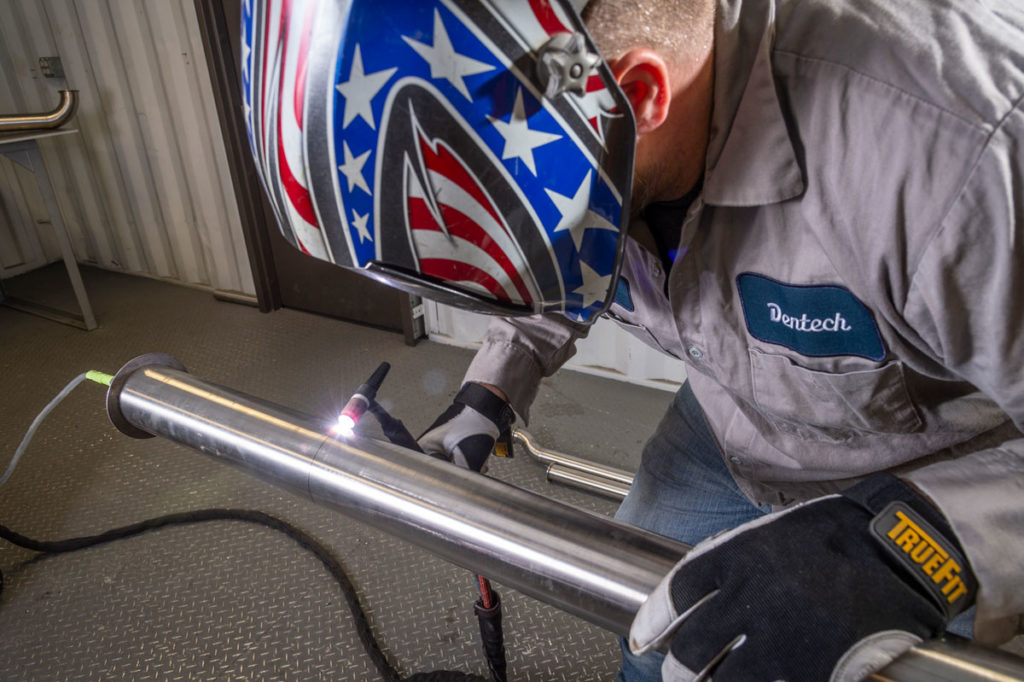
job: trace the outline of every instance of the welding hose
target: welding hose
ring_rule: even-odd
[[[417,451],[422,452],[415,438],[401,420],[394,417],[375,400],[370,399],[367,409],[377,420],[382,430],[383,435],[391,442],[398,446]]]
[[[131,537],[163,528],[214,521],[238,521],[260,525],[282,533],[316,556],[338,584],[348,605],[356,631],[364,650],[385,682],[487,682],[483,676],[444,670],[413,674],[403,679],[392,663],[388,660],[374,634],[355,587],[338,559],[320,542],[305,532],[283,520],[255,510],[220,508],[212,508],[171,514],[112,529],[96,535],[53,541],[33,540],[0,524],[0,538],[25,549],[41,553],[45,556],[72,552]],[[0,593],[3,587],[3,579],[0,573]]]
[[[73,552],[167,527],[214,521],[240,521],[261,525],[283,533],[318,558],[334,579],[341,590],[351,613],[356,631],[364,650],[385,682],[487,682],[484,677],[455,671],[441,670],[415,674],[403,679],[387,658],[373,633],[355,587],[340,562],[324,545],[308,534],[283,520],[255,510],[233,509],[205,509],[167,515],[112,529],[96,535],[53,541],[45,541],[29,538],[0,524],[0,538],[22,548],[41,553],[45,556]],[[6,482],[43,421],[72,390],[87,379],[109,387],[114,377],[101,372],[89,371],[75,377],[50,401],[36,417],[25,434],[0,481],[0,485]],[[4,576],[0,571],[0,595],[5,587]],[[500,638],[500,620],[497,632]]]
[[[33,421],[15,451],[4,473],[0,478],[0,485],[4,484],[9,479],[22,455],[34,436],[39,426],[55,407],[63,401],[74,388],[87,379],[108,385],[112,375],[91,371],[77,376],[68,383],[40,412]]]

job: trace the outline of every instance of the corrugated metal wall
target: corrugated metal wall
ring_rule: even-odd
[[[69,87],[80,91],[79,111],[69,125],[80,132],[39,143],[79,262],[221,289],[252,293],[253,287],[195,12],[191,0],[0,0],[0,113],[37,112],[54,108],[62,82],[40,75],[38,57],[60,55]],[[0,159],[0,275],[9,276],[60,257],[45,220],[46,213],[31,175],[8,161]]]
[[[577,343],[577,353],[565,366],[570,369],[667,390],[676,390],[686,378],[684,363],[644,344],[606,319],[600,319],[586,338]],[[478,347],[488,323],[488,316],[475,314],[427,301],[426,306],[428,332],[432,340],[464,347]]]

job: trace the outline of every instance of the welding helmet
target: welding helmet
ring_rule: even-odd
[[[625,241],[636,134],[631,107],[585,29],[579,13],[584,0],[247,0],[243,3],[242,74],[245,119],[256,164],[285,238],[306,254],[362,273],[411,293],[478,312],[525,314],[557,311],[576,321],[592,322],[613,299]]]

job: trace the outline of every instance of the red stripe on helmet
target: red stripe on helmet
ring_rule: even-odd
[[[458,282],[473,282],[479,284],[498,299],[511,302],[511,298],[499,282],[486,272],[470,264],[455,260],[429,258],[420,260],[421,273],[447,281]]]
[[[550,0],[529,0],[530,8],[543,29],[550,35],[561,32],[570,32],[559,19],[553,9]]]
[[[421,136],[420,144],[423,156],[424,164],[427,170],[436,172],[452,181],[465,191],[478,203],[500,224],[504,224],[492,202],[484,193],[480,185],[455,155],[444,145],[439,143],[437,151],[432,150],[430,144]]]
[[[299,182],[292,173],[286,157],[280,132],[280,118],[279,121],[278,149],[279,173],[287,195],[290,202],[302,219],[314,227],[319,227],[308,189]]]
[[[313,226],[318,228],[318,224],[309,193],[307,188],[301,184],[291,171],[283,145],[283,116],[279,115],[277,119],[278,127],[277,149],[279,165],[279,173],[287,195],[293,207],[303,220]],[[290,18],[291,0],[283,0],[282,5],[283,16],[280,28],[282,59],[282,69],[287,67],[286,61],[288,42],[288,19]],[[282,107],[287,100],[286,95],[283,91],[286,79],[281,76],[278,83],[280,89],[278,101]],[[296,233],[295,238],[301,244],[300,236]]]
[[[469,217],[451,206],[439,204],[448,233],[473,244],[482,250],[499,265],[509,278],[523,301],[532,304],[532,297],[521,274],[507,254],[485,229]],[[411,229],[442,231],[423,199],[409,198],[409,222]]]
[[[309,42],[310,44],[313,23],[316,13],[317,3],[308,3],[307,8],[307,13],[305,17],[299,46],[295,87],[293,103],[297,124],[300,131],[303,127],[304,101],[305,82],[308,60]]]
[[[267,65],[269,54],[272,48],[269,37],[270,33],[271,18],[268,5],[268,11],[265,17],[265,33],[263,43],[264,47],[263,52],[263,58],[260,99],[258,105],[261,112],[261,126],[266,126],[266,122],[267,116],[264,108],[266,101],[266,91],[268,78]],[[259,131],[261,144],[267,131],[262,129]],[[285,13],[285,9],[282,5],[281,12],[281,21],[284,21]]]

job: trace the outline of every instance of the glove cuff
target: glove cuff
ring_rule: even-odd
[[[945,517],[931,503],[905,482],[888,473],[879,473],[871,476],[843,492],[844,496],[869,511],[874,517],[870,524],[870,533],[890,557],[896,560],[937,603],[946,616],[947,622],[974,604],[977,582],[962,548]]]
[[[454,398],[454,403],[464,405],[472,408],[494,422],[500,433],[504,433],[515,420],[515,414],[509,403],[482,385],[472,382],[466,382]]]
[[[930,524],[956,541],[948,522],[938,509],[906,482],[890,473],[881,472],[872,475],[843,491],[842,495],[856,502],[873,514],[878,514],[892,502],[903,502],[909,505]]]

